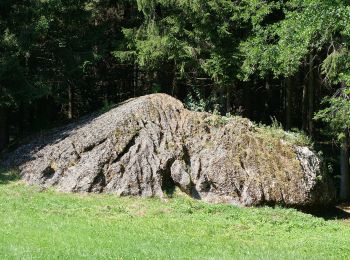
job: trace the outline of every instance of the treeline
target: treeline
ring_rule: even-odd
[[[184,101],[191,109],[215,111],[224,114],[238,114],[259,122],[269,124],[273,121],[281,122],[286,130],[298,129],[305,132],[327,151],[333,139],[340,145],[342,154],[342,199],[350,196],[348,151],[350,116],[349,88],[350,78],[350,57],[349,53],[350,35],[350,2],[345,0],[295,0],[285,1],[239,0],[235,1],[219,0],[113,0],[0,0],[0,150],[27,135],[82,116],[90,112],[107,108],[111,104],[120,102],[128,98],[156,92],[168,93]],[[331,159],[338,160],[330,149]]]

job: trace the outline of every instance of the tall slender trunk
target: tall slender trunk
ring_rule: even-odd
[[[248,82],[244,84],[243,88],[243,104],[244,108],[243,115],[248,118],[251,118],[251,101],[250,103],[251,98],[251,94],[250,91],[252,82]]]
[[[270,113],[270,109],[271,93],[271,88],[269,83],[269,79],[267,76],[265,83],[265,88],[266,94],[264,104],[265,115],[264,118],[265,122],[269,122],[267,121],[269,120],[271,115]]]
[[[25,111],[26,111],[24,106],[25,106],[23,102],[20,102],[19,106],[18,123],[18,134],[21,138],[24,134],[25,122]]]
[[[302,80],[301,82],[301,77],[302,77],[300,69],[299,69],[297,73],[295,75],[293,82],[293,95],[292,100],[293,98],[293,109],[293,114],[298,115],[298,118],[294,117],[292,118],[296,121],[293,121],[293,126],[297,126],[297,127],[302,129],[304,119],[303,108],[303,104],[304,100],[303,93],[304,90]],[[302,93],[301,101],[300,99],[300,93]]]
[[[133,67],[133,75],[132,79],[134,92],[134,96],[135,98],[138,94],[139,96],[138,81],[138,67],[136,63],[135,63]]]
[[[347,130],[345,133],[345,137],[342,144],[340,153],[341,171],[340,195],[340,200],[349,200],[350,198],[350,178],[349,173],[350,175],[349,168],[350,170],[349,163],[349,135]]]
[[[227,85],[226,88],[226,113],[230,113],[232,109],[232,94],[231,96],[232,91],[235,87],[235,86],[234,82],[232,85]]]
[[[218,90],[217,93],[218,91],[220,105],[219,110],[221,115],[225,115],[227,112],[226,107],[227,103],[226,102],[227,100],[225,99],[227,92],[227,86],[221,86],[221,88],[220,86]]]
[[[72,85],[70,84],[68,84],[68,108],[67,115],[68,119],[72,119],[73,117],[73,92]]]
[[[314,78],[314,72],[313,68],[314,64],[313,60],[313,56],[314,55],[310,54],[309,63],[309,71],[308,90],[308,131],[310,136],[313,136],[314,130],[313,120],[314,112],[314,97],[315,93]]]
[[[289,76],[286,80],[286,124],[285,126],[286,130],[290,130],[291,128],[291,124],[292,104],[292,92],[293,88],[292,83],[292,78],[290,77]]]
[[[173,73],[172,88],[172,96],[177,97],[178,95],[177,77],[176,67],[176,63],[175,62],[173,69]]]
[[[307,106],[308,102],[307,87],[307,83],[306,85],[304,81],[303,85],[302,100],[302,129],[305,133],[307,131],[308,127],[308,123]]]
[[[9,135],[8,116],[8,109],[3,107],[0,107],[0,151],[1,151],[5,148],[6,148],[9,143]]]

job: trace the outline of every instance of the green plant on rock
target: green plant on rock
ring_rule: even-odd
[[[272,124],[270,125],[258,124],[256,125],[257,129],[262,136],[271,136],[278,139],[283,140],[294,145],[312,147],[313,145],[311,138],[304,133],[295,129],[291,131],[285,131],[283,128],[282,124],[279,122],[274,118],[272,118]]]

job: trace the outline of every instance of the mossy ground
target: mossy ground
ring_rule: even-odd
[[[17,180],[12,173],[3,172],[0,177],[0,259],[210,259],[330,259],[350,259],[350,225],[336,220],[328,221],[305,214],[293,209],[271,208],[239,208],[228,205],[211,205],[190,199],[179,194],[167,200],[157,199],[121,198],[111,195],[86,195],[57,193],[51,190],[42,191],[35,187],[30,187]]]

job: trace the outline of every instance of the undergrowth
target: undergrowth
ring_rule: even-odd
[[[312,147],[313,143],[311,139],[304,133],[303,132],[296,129],[294,129],[291,131],[285,131],[281,123],[274,119],[271,125],[257,124],[256,125],[257,130],[260,134],[279,139],[284,140],[289,143],[300,146],[305,146]]]
[[[224,126],[232,120],[234,120],[238,123],[242,120],[246,120],[239,115],[228,113],[224,116],[220,115],[219,106],[216,100],[206,100],[203,96],[198,89],[194,89],[187,96],[184,103],[186,108],[192,111],[201,112],[207,112],[213,114],[206,119],[207,123],[213,126],[217,127]],[[254,124],[256,130],[257,130],[261,137],[274,138],[280,139],[285,141],[293,145],[313,147],[312,141],[306,134],[301,131],[297,129],[293,129],[290,131],[284,131],[282,124],[278,122],[275,118],[272,118],[272,125],[267,125],[259,123]]]
[[[285,131],[282,126],[277,120],[273,120],[273,124],[269,125],[253,123],[252,124],[253,127],[259,135],[261,137],[265,139],[272,139],[270,138],[282,140],[288,143],[293,145],[313,147],[313,143],[311,139],[307,135],[301,131],[294,129],[290,131]],[[217,114],[212,114],[211,116],[207,117],[206,122],[210,125],[216,127],[220,127],[225,125],[233,121],[237,124],[241,123],[246,124],[247,119],[240,116],[228,114],[224,116],[221,116]]]

